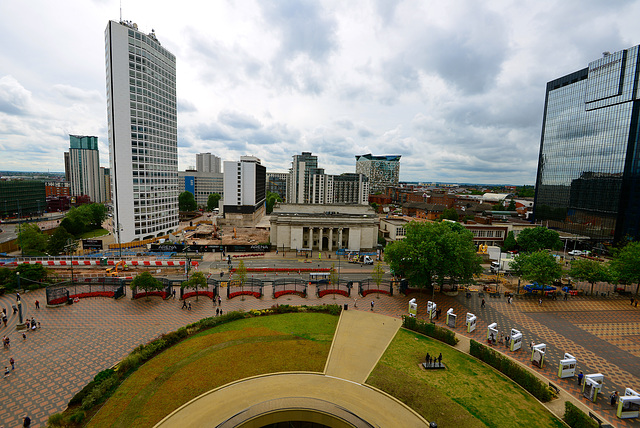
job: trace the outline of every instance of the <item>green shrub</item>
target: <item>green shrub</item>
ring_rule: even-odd
[[[100,382],[112,376],[115,372],[113,369],[109,368],[100,372],[95,376],[93,380],[97,382]]]
[[[472,339],[470,342],[470,354],[501,372],[525,389],[542,402],[548,402],[553,398],[554,394],[548,385],[543,382],[533,374],[510,359]]]
[[[430,322],[423,321],[416,318],[404,315],[403,318],[403,327],[408,329],[425,335],[448,344],[454,346],[459,342],[454,332],[446,328],[440,327]]]
[[[142,354],[138,352],[136,353],[133,352],[118,363],[117,370],[121,373],[125,373],[132,369],[136,368],[140,365],[142,361]]]
[[[566,400],[565,405],[565,409],[564,420],[570,427],[575,428],[596,428],[599,426],[597,422],[591,418],[577,407]]]
[[[86,416],[84,411],[80,410],[78,410],[72,414],[69,418],[69,422],[76,424],[79,424],[83,422]]]
[[[57,413],[50,416],[49,415],[48,422],[47,421],[48,426],[57,427],[61,427],[65,425],[65,419],[62,413]]]

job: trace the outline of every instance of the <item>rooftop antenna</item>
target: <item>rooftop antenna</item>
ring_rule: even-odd
[[[120,22],[122,22],[122,1],[120,0]]]

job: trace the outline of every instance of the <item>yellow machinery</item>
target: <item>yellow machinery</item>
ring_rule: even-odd
[[[119,276],[118,275],[119,271],[122,270],[128,270],[128,266],[124,260],[120,260],[122,261],[117,262],[115,266],[106,269],[106,276],[111,277]]]

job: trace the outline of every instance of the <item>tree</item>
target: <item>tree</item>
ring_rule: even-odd
[[[38,225],[34,223],[22,224],[19,226],[18,239],[19,246],[21,247],[22,251],[25,255],[41,256],[46,254],[48,238],[47,236],[43,234]]]
[[[266,208],[267,214],[270,214],[273,210],[273,208],[276,202],[282,202],[282,199],[279,194],[272,192],[267,192],[266,201]]]
[[[591,285],[591,295],[593,292],[595,282],[602,282],[610,281],[611,278],[610,271],[607,265],[596,260],[582,259],[576,259],[571,262],[571,268],[569,272],[570,276],[576,279],[589,282]]]
[[[516,249],[518,245],[515,238],[513,231],[510,231],[507,236],[502,247],[503,251],[512,251]]]
[[[497,211],[505,211],[505,207],[503,203],[501,202],[498,203],[492,206],[492,210]]]
[[[516,275],[520,276],[526,280],[536,282],[543,285],[548,284],[561,277],[562,273],[562,267],[551,254],[546,251],[543,250],[529,253],[522,253],[516,256],[511,264],[511,267]]]
[[[454,208],[444,209],[440,217],[441,220],[447,219],[450,220],[457,221],[459,220],[459,216],[457,212]]]
[[[186,191],[179,194],[179,211],[195,211],[197,208],[197,204],[195,200],[194,196],[190,191]]]
[[[507,211],[516,211],[516,204],[514,200],[512,199],[511,199],[509,204],[507,208]]]
[[[45,267],[40,264],[21,264],[14,270],[18,273],[20,273],[21,279],[24,279],[29,282],[40,282],[44,281],[47,277],[47,271]],[[24,283],[21,288],[27,288]]]
[[[67,245],[68,240],[73,240],[74,236],[67,231],[63,226],[59,226],[50,237],[48,241],[47,252],[52,256],[57,256],[64,252]]]
[[[143,289],[147,294],[151,291],[161,290],[163,288],[163,284],[158,280],[152,276],[149,272],[145,271],[135,277],[131,283],[130,287],[132,291],[138,288]],[[147,297],[148,300],[148,294]]]
[[[244,263],[245,262],[241,260],[235,273],[240,281],[240,285],[243,286],[246,280],[247,276],[247,269]]]
[[[375,265],[371,274],[372,278],[376,284],[377,288],[379,289],[385,272],[381,262],[379,260]]]
[[[539,225],[538,227],[526,229],[520,232],[517,239],[517,243],[524,252],[535,252],[544,249],[548,249],[557,250],[562,248],[562,242],[560,239],[558,232],[546,228]]]
[[[212,211],[216,208],[218,208],[219,200],[221,199],[221,195],[217,193],[213,193],[208,196],[207,205],[207,209],[208,211]]]
[[[92,229],[102,229],[102,224],[106,218],[107,213],[107,209],[104,204],[96,203],[91,204],[80,207],[85,209],[90,220],[90,225]]]
[[[333,262],[330,269],[329,278],[329,280],[332,286],[334,287],[339,285],[339,278],[337,270],[335,269],[335,265]]]
[[[412,283],[418,286],[431,287],[436,280],[442,287],[446,278],[455,281],[470,281],[474,274],[481,274],[480,258],[476,253],[472,233],[459,224],[447,222],[427,223],[411,222],[405,226],[406,230],[405,239],[389,244],[385,251],[385,258],[392,270],[408,279]]]
[[[517,187],[516,190],[518,197],[523,198],[529,197],[532,198],[535,196],[535,188],[532,186],[524,186],[520,187]]]
[[[12,289],[16,287],[16,277],[14,269],[3,267],[0,270],[0,287],[8,288]]]
[[[181,287],[182,289],[187,288],[192,288],[196,290],[196,301],[198,301],[198,296],[197,292],[199,287],[202,288],[207,288],[207,280],[205,276],[202,272],[196,272],[186,281],[182,282]]]
[[[617,281],[624,284],[630,284],[637,283],[636,296],[640,290],[640,242],[633,242],[628,244],[620,250],[617,253],[611,263],[612,270]]]

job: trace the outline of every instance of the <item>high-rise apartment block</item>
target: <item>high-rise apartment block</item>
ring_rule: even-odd
[[[287,188],[287,202],[300,204],[311,203],[311,194],[312,176],[315,174],[324,174],[324,169],[318,167],[317,156],[312,155],[311,152],[302,152],[301,155],[294,155],[291,168],[289,172],[290,176]]]
[[[603,57],[591,62],[587,67],[547,83],[537,178],[534,218],[553,228],[591,238],[596,241],[607,241],[638,237],[640,224],[640,117],[639,45],[612,54],[605,52]]]
[[[266,172],[267,184],[267,192],[275,193],[279,195],[283,201],[287,201],[287,185],[289,178],[289,173],[275,172]]]
[[[356,173],[365,175],[369,181],[369,189],[370,193],[383,193],[388,186],[397,186],[399,181],[400,155],[379,156],[375,156],[371,154],[356,155]]]
[[[266,169],[261,163],[260,159],[252,156],[242,156],[239,162],[227,161],[224,162],[224,197],[223,208],[225,217],[236,214],[240,215],[247,214],[252,215],[264,207],[264,203],[266,198]]]
[[[76,196],[87,195],[92,202],[100,203],[104,203],[104,188],[103,183],[100,179],[100,168],[98,142],[98,137],[92,136],[88,136],[70,135],[69,166],[71,193],[72,196]]]
[[[209,173],[221,173],[221,161],[220,157],[215,156],[210,153],[200,153],[196,155],[196,169],[198,172]]]
[[[114,222],[118,225],[119,241],[124,242],[161,236],[178,229],[178,197],[179,193],[177,143],[176,80],[176,57],[161,45],[153,32],[146,34],[138,30],[138,25],[125,21],[110,21],[105,31],[106,55],[106,71],[109,143],[114,213]]]

